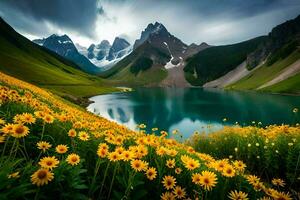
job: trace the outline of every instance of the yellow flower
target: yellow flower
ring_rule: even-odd
[[[133,152],[126,150],[124,151],[123,151],[121,156],[124,161],[128,161],[133,159],[135,157],[133,153]]]
[[[181,159],[185,167],[189,170],[193,170],[199,167],[200,165],[199,161],[194,159],[187,156],[181,156]]]
[[[230,198],[228,199],[237,200],[248,200],[247,196],[249,195],[241,191],[238,191],[234,190],[236,191],[231,191],[228,196]]]
[[[45,123],[49,123],[49,124],[53,123],[54,119],[54,117],[52,115],[48,114],[46,114],[43,118],[43,119]]]
[[[294,108],[293,111],[293,113],[297,113],[298,112],[298,108]]]
[[[274,178],[273,180],[272,178],[272,184],[276,186],[279,186],[284,187],[285,186],[285,182],[281,179],[277,178],[279,179]]]
[[[131,167],[136,171],[145,171],[147,169],[148,165],[148,163],[144,161],[137,159],[133,160],[131,162]]]
[[[171,192],[166,192],[161,195],[161,200],[175,200],[176,199],[175,195]]]
[[[123,155],[122,154],[125,149],[121,146],[119,146],[115,148],[115,153],[116,151],[119,155]]]
[[[24,123],[33,124],[37,121],[36,120],[33,116],[32,114],[27,113],[23,113],[21,119],[22,119]]]
[[[19,138],[27,136],[29,132],[29,128],[21,124],[17,124],[13,126],[12,134],[11,135],[16,138]]]
[[[186,194],[186,193],[185,189],[180,187],[181,186],[176,186],[173,191],[173,194],[179,199],[185,198]]]
[[[173,189],[175,187],[176,183],[176,178],[172,177],[174,176],[167,175],[165,176],[164,177],[162,181],[164,187],[168,190]]]
[[[102,158],[106,157],[107,153],[108,155],[108,150],[106,149],[98,148],[97,153],[98,156]]]
[[[42,169],[37,170],[34,174],[31,175],[31,180],[32,184],[34,184],[38,186],[42,186],[48,184],[48,182],[52,181],[54,178],[54,174],[47,169],[42,168]]]
[[[110,154],[109,152],[108,159],[113,162],[114,162],[118,161],[121,157],[117,152],[111,152]]]
[[[59,161],[53,156],[51,157],[45,157],[40,160],[39,165],[44,168],[51,170],[54,168],[56,168],[59,163]]]
[[[16,173],[9,174],[8,177],[9,179],[14,178],[16,179],[20,177],[19,172],[14,172]]]
[[[67,145],[59,144],[61,145],[57,145],[56,148],[56,152],[60,154],[63,154],[67,152],[68,150],[68,149]]]
[[[169,168],[174,168],[175,166],[175,159],[168,159],[166,162],[166,166]]]
[[[234,161],[233,164],[235,168],[236,169],[241,172],[245,170],[246,166],[242,161]]]
[[[255,184],[260,181],[260,178],[256,177],[258,176],[253,175],[250,175],[246,176],[247,181],[252,185]]]
[[[37,148],[43,151],[44,152],[50,148],[51,148],[52,145],[50,143],[43,141],[41,141],[37,143]]]
[[[148,179],[151,180],[155,179],[157,175],[157,172],[155,168],[154,167],[150,167],[150,169],[149,167],[145,173]]]
[[[75,129],[70,129],[68,132],[68,136],[73,138],[76,137],[77,134]]]
[[[180,174],[182,171],[182,169],[180,168],[176,168],[175,171],[176,174]]]
[[[198,178],[200,178],[199,183],[203,188],[204,186],[204,189],[209,191],[210,190],[217,184],[217,178],[215,173],[208,171],[202,171],[201,176]]]
[[[72,153],[73,154],[69,154],[66,159],[67,163],[68,163],[73,166],[74,165],[75,165],[79,164],[80,160],[80,159],[79,155]]]
[[[279,192],[275,192],[275,193],[272,197],[276,200],[292,200],[292,199],[289,193]]]
[[[200,186],[201,176],[199,173],[194,173],[192,176],[192,182],[195,184],[199,184]]]
[[[80,132],[79,133],[79,139],[83,141],[88,141],[90,136],[89,135],[89,134],[83,131],[82,131]]]
[[[229,164],[225,165],[225,166],[222,173],[224,175],[222,176],[230,177],[234,177],[235,175],[235,169],[230,165]]]
[[[11,124],[10,123],[6,124],[3,128],[2,126],[1,132],[2,132],[6,135],[7,134],[12,133],[12,132],[14,128],[14,124]]]

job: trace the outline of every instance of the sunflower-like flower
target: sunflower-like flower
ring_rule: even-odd
[[[27,113],[23,113],[21,118],[24,123],[33,124],[37,121],[36,120],[33,116],[32,114]]]
[[[119,160],[120,160],[121,156],[120,157],[119,153],[116,152],[112,152],[108,154],[108,158],[111,162],[115,162]]]
[[[235,169],[230,165],[229,164],[225,165],[225,166],[222,173],[224,175],[222,176],[230,177],[234,177],[235,175]]]
[[[285,182],[281,179],[277,178],[273,178],[275,179],[272,179],[272,184],[276,186],[279,186],[284,187],[285,186]]]
[[[155,179],[157,175],[157,172],[155,168],[154,167],[150,167],[150,169],[149,167],[145,173],[148,179],[151,180]]]
[[[66,159],[67,163],[73,166],[74,165],[75,165],[79,164],[80,160],[80,159],[79,155],[72,153],[73,154],[69,154]]]
[[[105,156],[109,153],[107,149],[98,148],[97,153],[98,156],[102,158],[107,157]]]
[[[210,190],[217,184],[217,177],[215,173],[208,171],[202,171],[201,175],[199,176],[199,180],[198,182],[204,189],[209,191]]]
[[[148,163],[144,161],[137,159],[133,160],[132,160],[130,164],[131,164],[131,167],[136,171],[140,171],[138,172],[142,171],[145,171],[147,169],[148,165]]]
[[[237,161],[233,162],[233,164],[236,170],[241,171],[239,172],[243,172],[245,170],[246,166],[247,165],[242,162],[242,161]]]
[[[21,124],[15,124],[13,127],[12,133],[11,135],[16,138],[21,138],[27,136],[29,132],[29,128]]]
[[[169,168],[174,168],[175,166],[175,159],[168,159],[166,162],[166,166]]]
[[[5,124],[1,129],[1,133],[2,132],[6,135],[12,133],[14,126],[14,124],[8,123],[9,124]]]
[[[185,198],[186,194],[186,193],[185,189],[179,186],[176,186],[173,191],[173,194],[177,197],[175,198],[181,199]]]
[[[54,168],[56,168],[58,166],[59,162],[54,156],[50,157],[45,157],[40,160],[39,165],[43,168],[45,168],[51,170]]]
[[[175,171],[176,174],[180,174],[182,171],[182,169],[180,168],[176,168]]]
[[[160,196],[161,200],[175,200],[176,198],[176,197],[172,192],[168,192],[168,191],[164,193]]]
[[[49,124],[53,123],[54,119],[54,117],[52,115],[48,114],[46,114],[43,118],[44,122]]]
[[[133,152],[126,150],[122,152],[121,156],[122,160],[126,161],[133,160],[131,159],[135,158],[135,156]]]
[[[253,175],[250,175],[246,176],[247,181],[252,185],[253,185],[260,181],[260,178],[256,177],[258,176]]]
[[[90,137],[89,134],[84,131],[80,131],[82,132],[79,132],[79,139],[83,141],[88,141]]]
[[[31,176],[31,180],[32,184],[36,184],[34,185],[41,186],[49,184],[47,183],[53,180],[54,178],[54,173],[51,172],[47,169],[43,168],[41,169],[40,169],[35,172]]]
[[[237,200],[248,200],[247,196],[249,195],[241,191],[238,191],[234,190],[236,191],[231,191],[228,196],[230,198],[228,199]]]
[[[164,177],[162,181],[164,187],[168,190],[173,189],[175,187],[176,183],[176,178],[172,177],[174,176],[167,175],[165,176]]]
[[[68,146],[67,145],[59,144],[61,145],[57,145],[56,148],[56,152],[60,154],[63,154],[67,152],[68,150]]]
[[[77,134],[75,129],[70,129],[68,132],[68,136],[73,138],[76,137]]]
[[[37,148],[43,151],[44,152],[53,146],[49,143],[45,141],[41,141],[37,143]]]
[[[200,165],[199,161],[192,158],[186,155],[182,155],[184,156],[181,156],[181,160],[183,163],[186,169],[187,168],[189,170],[193,170],[199,167]]]

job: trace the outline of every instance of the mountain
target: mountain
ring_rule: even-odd
[[[267,59],[267,65],[271,65],[278,60],[286,57],[290,54],[295,50],[296,50],[300,43],[300,15],[292,20],[290,20],[273,28],[271,32],[268,34],[268,38],[264,45],[263,45],[255,51],[248,57],[247,62],[250,69],[255,67],[264,60]]]
[[[141,34],[140,38],[135,41],[132,52],[109,70],[101,74],[102,76],[113,80],[122,84],[131,85],[157,85],[168,76],[169,69],[178,67],[184,64],[184,59],[192,55],[197,51],[209,47],[207,44],[196,45],[194,44],[189,46],[185,44],[180,40],[168,32],[167,28],[162,24],[157,22],[155,23],[150,23]]]
[[[132,51],[132,49],[129,42],[122,38],[118,37],[116,37],[112,45],[110,44],[108,40],[102,40],[99,45],[93,44],[92,44],[87,48],[83,47],[78,44],[76,44],[78,51],[92,62],[95,66],[99,67],[103,71],[104,71],[110,68],[118,62]]]
[[[42,39],[34,39],[33,42],[41,46],[43,46],[44,43],[46,39],[44,38]]]
[[[126,52],[124,50],[131,45],[124,39],[117,37],[116,37],[110,49],[109,50],[108,57],[107,55],[107,60],[111,61],[112,60],[117,59],[115,58],[120,58],[124,56]]]
[[[18,33],[1,18],[0,19],[0,71],[7,74],[50,90],[62,96],[65,96],[69,98],[76,99],[85,96],[94,95],[109,91],[115,91],[115,89],[106,86],[105,81],[96,76],[85,73],[80,70],[79,66],[72,62],[42,46],[40,46],[32,42]]]
[[[105,40],[103,40],[99,45],[91,44],[87,50],[87,55],[86,55],[89,59],[93,59],[96,58],[97,60],[101,60],[107,56],[109,51],[111,47],[109,41]]]
[[[254,51],[260,45],[266,40],[266,36],[262,36],[250,40],[235,44],[230,45],[216,46],[208,48],[196,54],[187,60],[187,63],[184,69],[186,78],[191,84],[196,85],[202,85],[208,82],[216,79],[224,75],[235,68],[240,64],[247,59],[247,55]]]
[[[77,64],[80,68],[82,70],[86,72],[96,74],[94,73],[98,73],[102,70],[101,69],[92,64],[86,57],[79,53],[77,49],[71,39],[66,35],[58,36],[60,35],[53,34],[47,38],[35,40],[32,41],[64,57],[65,58],[70,60]]]
[[[246,61],[249,69],[252,69],[251,73],[228,86],[228,88],[243,90],[256,90],[276,92],[300,93],[300,19],[300,15],[294,19],[288,21],[277,26],[269,33],[266,41],[259,48],[249,55]]]

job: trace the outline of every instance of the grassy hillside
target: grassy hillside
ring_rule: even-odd
[[[281,71],[292,64],[299,59],[300,59],[300,51],[298,50],[297,50],[285,58],[277,60],[276,62],[271,65],[265,64],[248,75],[235,83],[226,87],[228,88],[240,90],[250,90],[255,89],[271,80],[280,74]],[[289,80],[285,80],[280,83],[279,82],[280,86],[276,86],[273,91],[273,86],[266,88],[262,89],[265,91],[267,90],[270,91],[284,92],[293,91],[300,91],[299,85],[297,85],[297,80],[296,83],[293,77],[293,81]],[[288,88],[289,85],[292,88]]]
[[[118,85],[137,86],[142,86],[152,84],[156,84],[163,80],[167,75],[167,71],[162,67],[170,60],[170,56],[161,51],[150,44],[146,42],[140,46],[129,55],[115,65],[114,67],[100,75],[101,77],[106,78],[111,81],[111,83]]]
[[[262,89],[262,91],[266,91],[278,93],[283,93],[298,94],[299,96],[300,92],[300,75],[299,73],[285,80],[273,85]]]
[[[38,85],[49,89],[62,95],[70,95],[78,97],[87,96],[115,90],[117,89],[106,87],[104,86],[104,82],[100,78],[85,73],[79,70],[78,66],[73,63],[46,49],[35,44],[16,32],[0,18],[0,71],[1,71],[18,78]]]
[[[264,129],[258,126],[244,127],[237,126],[227,127],[215,133],[207,134],[197,134],[185,144],[175,140],[181,136],[177,131],[169,133],[156,128],[150,133],[145,132],[146,125],[140,125],[138,131],[132,131],[123,126],[107,120],[77,107],[40,88],[1,73],[0,84],[0,199],[72,199],[76,200],[97,199],[201,199],[206,200],[245,199],[284,199],[288,200],[295,199],[299,196],[300,170],[298,166],[300,146],[300,126],[270,126]]]
[[[232,70],[244,61],[246,60],[248,54],[252,52],[261,44],[266,40],[266,36],[255,38],[247,41],[235,44],[229,45],[211,47],[200,52],[195,55],[187,60],[187,64],[184,69],[186,78],[192,85],[202,85],[207,82],[214,80],[224,75],[228,72]]]

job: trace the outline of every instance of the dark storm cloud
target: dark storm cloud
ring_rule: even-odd
[[[237,42],[268,33],[273,27],[300,14],[300,0],[0,0],[0,14],[10,24],[20,32],[28,36],[43,37],[53,33],[66,33],[75,38],[86,42],[90,39],[96,42],[103,39],[113,40],[117,36],[126,36],[133,42],[136,38],[140,36],[140,32],[150,23],[157,21],[162,22],[168,29],[173,34],[187,43],[206,41],[211,44],[223,44]]]
[[[4,17],[10,18],[13,24],[19,24],[20,27],[23,21],[30,25],[30,20],[32,25],[35,23],[39,24],[40,23],[46,21],[50,22],[58,26],[63,27],[77,31],[91,36],[93,33],[95,21],[98,13],[102,13],[105,11],[98,9],[96,0],[86,0],[82,1],[66,0],[2,0],[0,3],[1,8],[0,9],[3,13]],[[26,32],[32,33],[31,26],[26,27],[22,27]]]

